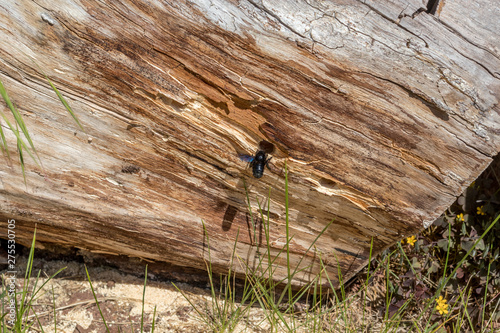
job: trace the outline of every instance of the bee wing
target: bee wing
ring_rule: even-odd
[[[239,158],[243,161],[250,163],[251,162],[254,160],[254,156],[247,155],[243,154],[239,154]]]

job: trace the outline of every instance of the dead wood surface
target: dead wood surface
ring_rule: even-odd
[[[235,239],[237,256],[253,266],[266,238],[261,224],[253,229],[246,205],[245,183],[249,191],[254,219],[271,188],[270,241],[274,255],[285,245],[284,166],[288,166],[292,268],[298,263],[312,242],[330,221],[334,221],[299,265],[308,268],[292,282],[299,287],[320,269],[318,257],[322,258],[332,281],[337,282],[336,253],[346,280],[367,262],[372,237],[376,253],[402,238],[414,234],[437,218],[489,163],[499,150],[500,40],[498,25],[500,10],[497,1],[441,1],[430,11],[422,1],[190,1],[49,1],[7,0],[0,3],[0,78],[24,117],[44,168],[27,159],[27,186],[24,182],[17,159],[5,160],[0,167],[0,226],[4,231],[7,219],[16,219],[16,241],[29,244],[36,224],[39,244],[53,243],[104,253],[122,254],[203,269],[209,252],[201,221],[207,226],[212,264],[217,272],[227,272]],[[238,154],[254,154],[263,139],[274,144],[273,158],[261,179],[255,179]],[[30,57],[34,59],[69,101],[86,131],[79,130]],[[276,278],[286,277],[286,260],[278,260]],[[14,151],[15,137],[8,133],[9,147]],[[244,267],[238,263],[234,268],[241,273]]]

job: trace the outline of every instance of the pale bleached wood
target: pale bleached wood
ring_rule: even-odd
[[[274,255],[285,245],[284,172],[285,161],[289,171],[292,266],[298,262],[316,236],[331,220],[335,221],[300,265],[308,268],[292,282],[299,287],[320,270],[320,255],[332,280],[337,283],[336,253],[346,280],[366,263],[372,237],[376,253],[404,237],[412,235],[436,219],[499,152],[499,43],[497,23],[498,5],[488,0],[478,1],[474,11],[464,9],[465,5],[442,2],[434,15],[427,12],[426,4],[419,1],[187,1],[7,1],[0,4],[0,78],[25,118],[43,164],[43,169],[27,160],[27,187],[23,183],[18,161],[0,165],[0,225],[3,229],[7,218],[17,219],[17,240],[28,244],[36,224],[40,246],[51,242],[98,252],[124,254],[203,269],[209,252],[202,225],[204,220],[210,240],[210,253],[216,272],[226,272],[237,234],[237,255],[253,267],[265,237],[259,225],[254,233],[246,207],[245,183],[249,190],[254,218],[271,187],[270,238]],[[256,180],[238,154],[254,154],[261,140],[269,141],[277,148],[263,178]],[[86,130],[78,129],[29,57],[33,57],[69,100]],[[277,279],[286,276],[285,260],[278,261]],[[9,135],[10,148],[16,147],[13,135]],[[244,272],[239,263],[235,271]]]

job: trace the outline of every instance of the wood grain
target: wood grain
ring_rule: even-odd
[[[209,252],[216,272],[227,272],[235,242],[237,255],[250,266],[255,265],[265,238],[261,223],[253,227],[246,203],[246,184],[255,218],[259,203],[269,210],[272,252],[275,256],[285,244],[284,167],[288,167],[292,265],[308,268],[292,282],[296,287],[305,284],[320,268],[320,256],[333,282],[338,283],[336,254],[346,280],[367,262],[372,237],[375,253],[431,224],[484,169],[499,151],[499,71],[498,4],[488,0],[476,2],[472,11],[463,3],[441,2],[434,15],[419,1],[282,1],[279,6],[270,1],[48,1],[8,0],[0,5],[0,78],[23,116],[35,143],[43,168],[27,160],[27,186],[23,182],[18,161],[5,159],[0,168],[0,226],[4,231],[7,217],[17,219],[17,240],[28,244],[36,225],[39,245],[52,243],[104,253],[122,254],[203,269]],[[254,154],[263,139],[274,145],[273,157],[263,178],[256,180],[238,154]],[[42,68],[72,105],[86,131],[79,131],[31,58]],[[334,221],[302,262],[302,256],[323,228]],[[286,277],[286,260],[278,260],[276,278]],[[15,148],[15,136],[8,134],[9,146]],[[202,220],[209,236],[210,252],[203,229]],[[270,207],[265,201],[271,187]],[[243,265],[233,267],[242,274]]]

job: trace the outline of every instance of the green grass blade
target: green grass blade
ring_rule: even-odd
[[[3,127],[1,123],[0,124],[0,140],[1,138],[0,148],[2,149],[2,153],[6,155],[10,160],[10,154],[8,150],[8,147],[4,132],[2,127]],[[4,117],[3,114],[2,112],[2,117]]]
[[[147,269],[148,265],[146,265],[145,270],[145,275],[144,284],[142,301],[141,320],[141,327],[140,331],[141,333],[144,332],[144,310],[145,298],[147,279]]]
[[[32,297],[35,298],[38,294],[48,282],[56,276],[61,272],[67,268],[68,267],[64,267],[60,269],[56,272],[57,273],[52,274],[40,287],[35,290]],[[36,288],[36,284],[35,283],[35,287],[34,290]]]
[[[46,74],[42,71],[43,74],[58,97],[61,102],[65,107],[67,110],[71,115],[81,130],[85,131],[83,127],[67,101],[65,99]],[[40,67],[39,68],[41,71]]]
[[[497,311],[500,311],[500,298],[498,298],[498,299],[495,306],[491,312],[489,313],[493,314],[500,313]],[[494,323],[492,321],[493,316],[490,316],[490,317],[488,321],[485,326],[488,327],[488,326],[492,326]]]
[[[485,292],[482,306],[481,317],[481,331],[485,330],[483,326],[485,321],[484,319],[486,310],[486,302],[488,294],[488,290],[490,281],[491,268],[492,262],[490,261],[488,265],[488,268],[486,277]]]
[[[287,267],[287,271],[288,279],[287,283],[288,295],[289,299],[293,299],[292,298],[291,279],[292,281],[290,262],[290,237],[289,232],[290,234],[289,215],[289,209],[288,186],[288,177],[287,164],[285,159],[285,166],[284,164],[285,172],[285,218],[286,240],[286,245]]]
[[[84,267],[85,267],[86,275],[89,282],[90,287],[97,306],[102,319],[108,333],[110,333],[110,331],[106,321],[102,312],[98,301],[97,296],[94,289],[91,280],[87,268],[86,264]]]
[[[66,109],[71,115],[79,127],[85,132],[84,128],[83,127],[79,121],[76,115],[69,104],[63,96],[52,82],[48,76],[41,68],[38,64],[32,57],[28,55],[28,56],[38,69],[44,76],[47,80],[49,84],[58,97],[59,99]]]
[[[15,107],[9,97],[5,88],[3,84],[0,79],[0,93],[2,97],[13,114],[17,124],[19,125],[24,135],[28,140],[33,151],[37,154],[28,132],[25,124],[20,114]],[[9,128],[16,137],[17,139],[30,155],[37,165],[39,165],[37,160],[26,145],[22,139],[18,131],[14,127],[3,112],[0,110],[0,114],[6,123]],[[2,143],[6,150],[7,148],[7,144],[2,130]]]
[[[17,143],[17,145],[21,167],[25,186],[27,186],[25,170],[24,160],[23,155],[22,144],[20,140],[18,138]],[[16,127],[16,130],[19,135],[19,132]]]
[[[33,312],[37,323],[38,323],[38,327],[41,332],[44,333],[43,327],[41,322],[38,316],[34,310],[32,309]],[[25,331],[28,332],[29,332],[29,328],[27,327],[25,327]],[[34,325],[34,323],[34,322],[30,325],[30,326]],[[56,333],[56,331],[53,332]]]
[[[157,307],[155,304],[154,308],[153,317],[151,332],[152,333],[154,333],[155,328],[155,324],[156,312]]]
[[[20,127],[23,134],[28,141],[32,150],[34,151],[37,156],[39,160],[40,160],[30,136],[26,125],[21,115],[15,106],[11,110],[14,116],[16,122]]]
[[[29,303],[26,300],[28,293],[28,288],[32,270],[34,254],[35,247],[36,231],[36,227],[34,233],[34,234],[28,258],[27,268],[26,270],[24,283],[22,292],[21,297],[20,307],[17,313],[17,320],[18,318],[16,325],[20,330],[23,322],[23,318],[25,314],[28,309],[25,304]]]
[[[446,254],[446,258],[443,271],[442,281],[446,280],[445,279],[448,266],[449,256],[450,252],[450,248],[449,244],[451,243],[451,233],[452,235],[451,228],[451,223],[448,223],[448,243]]]
[[[202,319],[204,321],[207,326],[211,326],[211,322],[207,319],[205,314],[200,311],[200,310],[191,300],[176,284],[172,282],[172,284],[177,291],[181,293],[181,294],[191,306],[197,313],[201,320]]]

